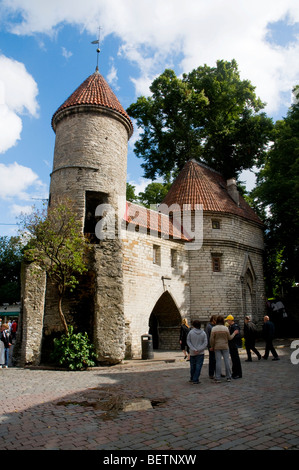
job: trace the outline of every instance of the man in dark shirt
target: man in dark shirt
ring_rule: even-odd
[[[248,358],[247,358],[246,362],[252,362],[251,351],[253,351],[257,356],[259,360],[261,359],[261,355],[257,349],[256,350],[255,344],[257,331],[256,327],[252,321],[251,320],[249,316],[245,316],[244,323],[244,330],[245,346]]]
[[[241,334],[240,333],[240,328],[234,319],[233,315],[228,315],[224,320],[228,322],[230,335],[236,330],[238,330],[238,332],[233,339],[229,341],[229,348],[232,364],[232,378],[237,379],[242,378],[242,369],[239,355],[238,348],[242,346]]]
[[[267,360],[269,355],[269,352],[271,352],[273,356],[273,360],[277,361],[279,358],[277,353],[272,343],[275,336],[275,329],[274,325],[270,320],[268,316],[264,316],[263,332],[263,336],[266,343],[265,348],[265,352],[263,358],[263,359]]]

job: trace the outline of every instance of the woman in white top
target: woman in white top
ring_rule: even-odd
[[[229,360],[229,348],[228,341],[234,338],[234,336],[240,331],[236,330],[231,336],[228,329],[224,324],[224,316],[219,315],[216,320],[216,325],[212,329],[210,339],[211,350],[215,351],[216,367],[215,382],[219,383],[221,380],[221,360],[223,356],[226,372],[226,380],[229,381],[231,380],[231,372]]]

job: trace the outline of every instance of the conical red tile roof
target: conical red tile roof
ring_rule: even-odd
[[[217,213],[225,213],[234,214],[258,223],[259,224],[263,223],[240,194],[239,197],[239,205],[232,199],[227,190],[227,182],[219,173],[204,165],[199,163],[194,160],[190,160],[185,165],[178,177],[174,182],[168,193],[162,202],[169,207],[173,204],[178,204],[182,210],[185,204],[185,209],[192,210],[196,209],[196,205],[201,204],[203,207],[203,211],[207,211]]]
[[[58,117],[62,111],[83,105],[104,107],[114,111],[119,114],[127,120],[129,128],[129,136],[131,136],[133,131],[133,125],[128,115],[125,111],[117,98],[106,81],[100,73],[96,71],[85,80],[69,97],[58,109],[54,114],[52,118],[52,126],[55,132]]]

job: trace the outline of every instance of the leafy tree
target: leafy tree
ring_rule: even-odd
[[[140,140],[135,143],[135,152],[137,156],[142,158],[146,161],[141,165],[145,171],[145,177],[154,180],[158,176],[169,176],[177,167],[181,169],[186,161],[197,156],[200,145],[200,137],[197,131],[203,107],[209,103],[203,92],[197,93],[188,87],[188,83],[184,80],[179,79],[172,70],[165,70],[163,74],[155,80],[150,87],[152,94],[149,98],[141,97],[128,108],[127,112],[137,120],[137,126],[143,128],[143,133]]]
[[[143,129],[141,137],[135,144],[135,154],[146,161],[142,165],[146,178],[155,179],[156,175],[168,178],[171,174],[181,170],[186,161],[193,158],[207,164],[227,177],[237,176],[240,171],[262,164],[273,125],[272,120],[263,113],[259,113],[265,106],[255,94],[255,87],[247,80],[241,80],[236,61],[217,61],[216,67],[211,68],[206,65],[198,68],[178,79],[172,70],[167,70],[154,80],[150,88],[152,95],[147,98],[142,96],[126,110],[137,122],[137,126]]]
[[[68,334],[68,327],[66,319],[62,309],[62,300],[67,289],[72,291],[79,282],[79,276],[87,271],[85,256],[87,248],[87,244],[81,231],[80,224],[76,216],[69,203],[61,203],[56,206],[50,207],[47,213],[43,212],[36,212],[31,215],[23,218],[22,226],[23,224],[22,236],[25,238],[29,237],[28,243],[24,251],[24,256],[27,261],[35,263],[46,272],[51,281],[57,286],[58,294],[58,308],[59,314],[65,333]]]
[[[20,292],[21,290],[20,281],[21,263],[23,255],[19,237],[14,236],[12,237],[2,236],[0,239],[0,304],[5,303],[12,303],[20,301]]]
[[[256,188],[252,191],[252,195],[261,212],[265,214],[266,232],[267,276],[270,281],[270,288],[274,290],[274,294],[287,289],[299,280],[299,242],[298,238],[299,228],[299,104],[295,102],[291,107],[284,119],[276,122],[274,135],[273,144],[267,155],[266,163],[258,176]]]
[[[135,202],[138,198],[135,193],[135,186],[127,182],[126,185],[126,200],[131,202]]]
[[[146,187],[144,192],[140,192],[138,196],[139,201],[145,206],[149,208],[152,205],[156,205],[160,203],[164,198],[170,189],[171,183],[166,183],[152,182]]]
[[[168,182],[164,183],[156,182],[152,182],[148,184],[143,192],[139,192],[137,196],[135,193],[135,188],[136,187],[127,182],[126,200],[132,202],[141,204],[144,206],[149,208],[151,205],[155,205],[159,204],[163,200],[170,188],[171,184]]]

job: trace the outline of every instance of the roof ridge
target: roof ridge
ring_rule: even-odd
[[[208,165],[195,159],[196,158],[193,158],[188,161],[193,162],[199,165],[200,166],[218,174],[218,175],[222,176],[222,174],[217,170],[216,170]]]

